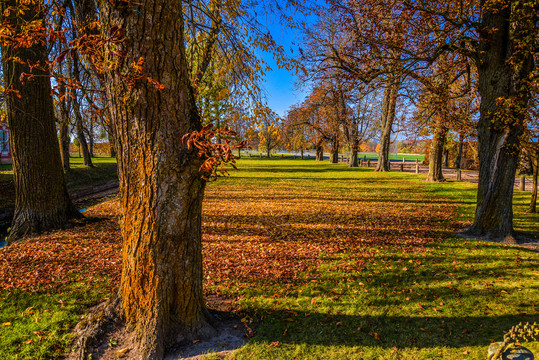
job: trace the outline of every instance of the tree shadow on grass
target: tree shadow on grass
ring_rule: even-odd
[[[303,313],[293,316],[289,311],[268,311],[259,325],[257,336],[250,341],[257,343],[269,343],[277,341],[283,344],[300,344],[330,346],[365,346],[389,348],[403,348],[410,347],[421,348],[446,347],[457,348],[469,346],[488,346],[492,340],[502,341],[504,332],[520,322],[533,322],[539,320],[537,315],[514,315],[463,317],[441,316],[437,317],[419,316],[422,314],[411,314],[407,316],[389,316],[331,315],[324,313]]]

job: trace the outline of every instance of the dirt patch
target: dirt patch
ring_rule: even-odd
[[[164,359],[167,360],[202,360],[207,354],[216,354],[220,357],[224,357],[247,343],[247,334],[249,330],[240,320],[239,318],[232,313],[216,312],[211,313],[218,318],[216,324],[217,336],[201,341],[196,341],[189,345],[176,348],[171,350]]]
[[[528,237],[523,234],[519,233],[516,234],[516,237],[508,237],[502,241],[498,240],[492,239],[486,236],[474,236],[468,235],[463,232],[456,233],[460,238],[471,239],[481,241],[485,241],[514,247],[518,247],[532,251],[539,252],[539,240]]]
[[[226,356],[247,343],[249,336],[252,336],[253,332],[246,324],[241,321],[237,313],[233,311],[232,300],[213,295],[209,295],[206,299],[210,313],[215,319],[214,327],[217,335],[208,339],[195,340],[190,344],[168,349],[165,358],[167,360],[201,360],[210,354],[216,355],[221,358]],[[137,350],[136,343],[133,333],[127,331],[123,323],[117,323],[114,328],[109,329],[107,334],[101,338],[91,349],[89,353],[92,359],[108,360],[125,359],[140,359],[141,357]],[[67,359],[73,359],[73,356]]]

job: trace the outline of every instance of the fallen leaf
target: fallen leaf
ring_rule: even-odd
[[[120,350],[116,353],[118,358],[122,358],[126,356],[126,355],[129,351],[131,349],[127,348],[125,348]]]

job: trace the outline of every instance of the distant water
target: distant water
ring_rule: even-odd
[[[1,248],[6,245],[7,245],[7,242],[6,241],[2,241],[1,243],[0,241],[0,248]]]
[[[87,210],[85,209],[87,208],[81,208],[83,209],[79,209],[80,214],[81,213]]]

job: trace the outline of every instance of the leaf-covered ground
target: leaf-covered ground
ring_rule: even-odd
[[[232,359],[485,359],[489,342],[501,340],[504,331],[521,321],[539,321],[539,254],[527,250],[457,238],[454,233],[467,224],[473,211],[474,185],[461,183],[429,184],[416,175],[398,173],[378,174],[366,169],[349,169],[342,165],[295,160],[247,160],[240,161],[240,170],[232,172],[232,176],[209,184],[204,205],[204,259],[206,292],[232,298],[257,332],[248,345],[234,353]],[[58,357],[69,344],[69,329],[90,306],[105,298],[118,282],[120,267],[120,243],[117,221],[118,201],[110,201],[89,209],[87,215],[98,218],[87,225],[30,239],[0,251],[0,359],[29,359]],[[533,237],[539,234],[539,216],[523,213],[529,195],[517,192],[515,208],[517,226]],[[526,344],[537,353],[539,347],[537,343]]]

